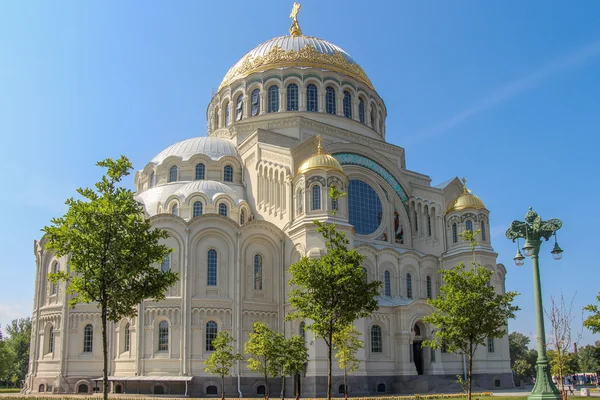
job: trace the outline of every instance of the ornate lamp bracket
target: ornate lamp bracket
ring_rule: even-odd
[[[525,217],[525,221],[513,221],[506,232],[506,237],[514,242],[518,238],[528,239],[534,241],[541,240],[543,237],[546,241],[551,238],[554,233],[562,227],[562,221],[558,219],[551,219],[543,222],[541,218],[531,207]]]

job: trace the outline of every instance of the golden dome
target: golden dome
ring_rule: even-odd
[[[467,179],[463,178],[463,193],[456,198],[449,206],[447,210],[447,213],[454,211],[460,211],[464,209],[486,209],[484,202],[477,196],[473,194],[467,189],[466,184],[466,180]]]
[[[340,163],[331,155],[325,152],[322,148],[321,141],[321,137],[317,135],[317,153],[308,158],[298,169],[297,173],[305,173],[311,170],[317,169],[324,170],[336,170],[343,173],[343,170]]]

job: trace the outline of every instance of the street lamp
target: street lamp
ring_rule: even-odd
[[[506,237],[514,242],[522,237],[526,240],[523,249],[523,254],[527,257],[531,257],[532,263],[537,332],[538,356],[536,364],[536,379],[534,387],[528,400],[539,400],[560,399],[561,395],[551,379],[549,364],[546,352],[545,333],[539,267],[539,250],[543,239],[548,240],[553,236],[555,237],[555,245],[552,251],[553,258],[557,260],[561,258],[563,250],[558,245],[555,232],[561,228],[562,222],[558,219],[551,219],[545,222],[530,207],[525,217],[525,221],[513,221],[510,227],[506,232]],[[524,258],[519,249],[514,259],[516,266],[522,266]]]

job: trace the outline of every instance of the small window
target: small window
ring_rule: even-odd
[[[126,352],[130,351],[130,325],[128,322],[125,327],[124,338],[124,351]]]
[[[301,336],[304,343],[306,343],[306,326],[304,321],[302,321],[299,326],[300,336]]]
[[[375,118],[376,116],[374,106],[371,106],[370,111],[370,121],[371,127],[374,131],[375,129]]]
[[[344,116],[347,118],[352,118],[352,99],[351,95],[348,91],[344,91],[343,106]]]
[[[251,116],[257,116],[260,112],[260,89],[254,89],[251,95]]]
[[[151,188],[155,186],[155,172],[152,172],[150,176],[149,185],[150,189]]]
[[[169,329],[168,322],[166,321],[162,321],[159,323],[158,342],[158,351],[168,351],[169,333]]]
[[[53,327],[51,327],[49,328],[48,339],[48,353],[53,353],[54,351],[54,334]]]
[[[330,114],[336,114],[336,96],[335,91],[332,86],[328,86],[326,89],[326,112]]]
[[[377,392],[380,393],[385,393],[386,391],[386,385],[383,383],[381,383],[377,385]]]
[[[224,181],[227,182],[233,182],[233,167],[229,165],[228,165],[224,167]]]
[[[485,222],[483,221],[481,221],[480,226],[481,231],[481,235],[482,241],[486,241],[486,231]]]
[[[391,297],[391,290],[390,273],[389,271],[385,271],[384,274],[384,286],[385,296],[390,297]]]
[[[208,264],[207,273],[207,286],[217,286],[217,263],[218,259],[216,250],[212,249],[208,251],[207,260],[207,266]]]
[[[264,396],[266,392],[265,386],[263,385],[259,385],[258,387],[257,385],[256,394],[258,395],[262,395]]]
[[[58,290],[58,283],[52,283],[51,290],[51,294],[53,295],[57,294]],[[52,273],[55,274],[59,272],[59,263],[57,262],[55,262],[52,267]]]
[[[371,329],[371,352],[376,353],[381,353],[382,351],[382,335],[380,326],[376,325],[374,325]]]
[[[458,238],[457,225],[458,224],[454,223],[452,225],[452,239],[453,243],[457,243],[458,242]]]
[[[225,117],[225,126],[228,126],[230,123],[230,110],[229,103],[226,103],[225,107],[224,105]]]
[[[178,205],[176,204],[175,203],[172,207],[172,214],[176,216],[178,216]]]
[[[312,112],[317,112],[318,110],[318,91],[316,85],[312,84],[308,84],[306,89],[307,93],[307,111]]]
[[[204,180],[205,178],[205,165],[202,163],[200,163],[196,165],[195,170],[195,179],[198,180]]]
[[[406,289],[407,297],[412,299],[413,298],[412,289],[412,280],[411,275],[412,274],[408,273],[406,275]]]
[[[432,231],[431,216],[429,213],[427,216],[427,220],[428,236],[431,237],[432,235]]]
[[[193,217],[195,217],[199,216],[203,214],[203,206],[202,202],[198,201],[195,201],[193,205]]]
[[[38,390],[40,392],[45,392],[45,386],[44,384],[40,384]]]
[[[287,111],[298,111],[298,87],[296,84],[292,83],[287,86]]]
[[[176,182],[178,177],[178,171],[177,166],[172,166],[169,171],[169,177],[168,182]]]
[[[80,393],[87,393],[89,392],[89,388],[87,384],[79,384],[77,392]]]
[[[209,385],[211,386],[207,386],[206,391],[206,395],[213,396],[219,395],[218,394],[218,390],[217,386],[213,385]]]
[[[228,208],[226,204],[224,203],[220,203],[219,206],[219,215],[227,217],[228,215]]]
[[[364,124],[365,122],[365,106],[364,101],[361,97],[359,100],[358,113],[359,111],[359,121]]]
[[[274,85],[268,88],[268,111],[269,113],[274,112],[278,112],[279,110],[279,90],[278,86]]]
[[[93,327],[91,324],[87,324],[84,329],[84,331],[83,352],[92,352],[93,350]]]
[[[236,121],[241,121],[243,117],[243,94],[241,94],[237,97],[236,106]]]
[[[427,298],[430,299],[432,298],[432,280],[430,276],[428,276],[426,277],[427,293]]]
[[[488,338],[488,353],[494,353],[495,351],[494,343],[494,339],[490,338]]]
[[[257,254],[254,258],[254,290],[262,290],[263,281],[262,280],[263,273],[262,265],[263,261],[262,256]]]
[[[166,272],[170,271],[170,262],[171,254],[168,254],[163,260],[161,264],[161,270],[162,272]]]
[[[414,217],[415,230],[417,233],[419,229],[418,228],[418,215],[416,210],[415,210],[413,215]]]
[[[472,232],[473,230],[473,224],[471,220],[467,220],[466,222],[465,229]]]
[[[217,323],[214,321],[208,321],[206,325],[206,351],[214,351],[215,349],[213,345],[214,340],[217,336],[218,332]]]
[[[245,216],[245,212],[243,209],[240,213],[240,226],[245,224],[245,220],[246,220]]]
[[[320,210],[321,208],[321,189],[320,185],[314,185],[312,189],[312,210]]]

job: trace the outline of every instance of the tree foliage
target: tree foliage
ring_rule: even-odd
[[[80,199],[70,198],[65,201],[69,209],[63,217],[51,219],[51,224],[43,229],[47,237],[46,248],[59,257],[69,255],[70,272],[63,271],[49,276],[52,282],[66,281],[71,305],[96,302],[101,312],[102,331],[104,399],[108,398],[107,361],[107,321],[117,322],[123,318],[135,316],[138,304],[146,298],[161,299],[165,298],[165,291],[177,281],[178,275],[170,271],[162,271],[154,266],[166,258],[171,250],[158,241],[169,237],[165,230],[152,229],[150,221],[145,218],[143,206],[136,200],[132,191],[118,185],[133,167],[124,155],[117,160],[108,159],[98,162],[97,166],[108,169],[106,175],[92,188],[77,189]]]
[[[287,315],[286,319],[304,319],[314,321],[306,328],[315,332],[316,336],[324,340],[328,348],[328,399],[331,399],[331,383],[333,336],[357,319],[369,316],[379,307],[376,298],[381,282],[377,281],[367,282],[361,264],[363,257],[354,249],[348,250],[349,241],[344,233],[338,231],[336,223],[314,221],[317,232],[323,235],[327,253],[318,259],[305,257],[288,268],[292,276],[290,284],[294,289],[290,292],[289,299],[294,311]],[[343,194],[332,185],[329,196],[336,203]]]
[[[583,325],[594,333],[600,332],[600,307],[596,304],[590,304],[584,307],[584,311],[592,313],[584,320]],[[596,298],[597,301],[600,302],[600,294],[598,294]]]
[[[493,273],[474,261],[468,271],[462,263],[452,269],[439,271],[443,280],[439,296],[427,301],[434,309],[431,315],[424,318],[424,322],[431,324],[435,329],[433,339],[425,340],[422,344],[437,349],[443,345],[451,352],[457,352],[466,355],[468,360],[468,372],[467,377],[468,399],[471,400],[472,374],[473,357],[478,346],[487,344],[485,340],[503,337],[506,333],[506,326],[508,319],[515,318],[515,313],[519,308],[511,304],[518,293],[514,292],[497,293],[492,285],[488,284]],[[474,237],[477,233],[466,230],[461,235],[463,240],[470,242],[473,250],[476,244]]]
[[[282,399],[284,391],[283,386],[286,376],[293,376],[302,372],[308,359],[308,352],[306,348],[305,341],[303,337],[298,334],[287,339],[285,339],[279,353],[280,357],[279,363],[281,367],[282,385]],[[296,398],[299,399],[298,385],[295,389]]]
[[[528,346],[531,340],[525,335],[518,332],[511,332],[509,335],[509,349],[511,361],[511,367],[515,374],[517,383],[521,377],[526,377],[531,378],[535,377],[535,366],[537,359],[537,351],[533,349],[529,349]]]
[[[29,363],[29,355],[32,323],[30,318],[21,318],[13,320],[10,324],[6,325],[6,335],[4,335],[0,329],[0,386],[4,386],[21,387],[27,375]]]
[[[244,360],[241,354],[234,352],[233,345],[235,341],[228,331],[220,331],[213,341],[214,352],[204,362],[206,366],[204,371],[221,376],[221,398],[225,399],[225,389],[224,380],[225,376],[229,376],[231,369],[236,361]]]
[[[587,373],[594,373],[600,369],[600,348],[598,348],[599,342],[597,341],[595,345],[589,345],[579,348],[577,354],[579,368],[578,372]]]
[[[265,398],[270,397],[270,390],[268,380],[269,376],[273,377],[278,376],[282,368],[281,361],[281,350],[284,345],[284,336],[272,330],[263,322],[255,322],[253,326],[253,332],[250,333],[248,341],[244,345],[244,352],[250,356],[247,360],[248,368],[253,371],[260,373],[265,378]]]
[[[334,334],[333,339],[334,347],[340,368],[344,371],[344,397],[348,399],[348,393],[347,376],[348,372],[352,373],[358,371],[360,364],[360,359],[356,357],[357,350],[364,348],[363,342],[359,339],[360,334],[353,325],[349,325]]]

